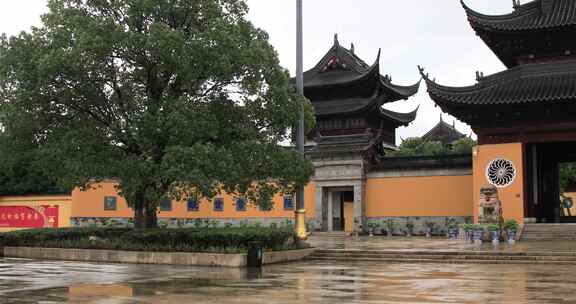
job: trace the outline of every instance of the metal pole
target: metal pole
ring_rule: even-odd
[[[303,9],[302,0],[297,0],[297,59],[296,70],[296,84],[298,93],[304,96],[303,65]],[[306,238],[305,214],[304,193],[304,186],[299,186],[297,190],[296,205],[296,233],[299,238],[304,239]],[[305,135],[304,128],[304,104],[302,104],[300,110],[300,117],[298,125],[297,138],[297,147],[300,154],[304,157],[304,139]]]

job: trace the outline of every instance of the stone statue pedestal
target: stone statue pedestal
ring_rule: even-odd
[[[489,225],[494,224],[500,227],[499,231],[502,231],[503,224],[502,205],[498,195],[498,191],[497,187],[491,185],[482,187],[480,193],[479,210],[478,223],[482,225]],[[486,226],[484,229],[484,241],[492,241],[492,233]]]

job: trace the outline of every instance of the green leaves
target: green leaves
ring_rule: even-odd
[[[0,90],[3,103],[13,111],[27,115],[1,116],[2,124],[13,126],[12,131],[35,122],[30,137],[37,141],[39,160],[46,175],[66,186],[82,186],[106,177],[117,178],[120,182],[119,190],[130,200],[135,196],[144,197],[149,205],[154,206],[168,193],[176,198],[193,191],[209,197],[220,190],[245,193],[258,204],[265,204],[274,192],[290,191],[297,184],[305,184],[311,174],[311,164],[292,149],[279,147],[279,143],[289,139],[289,129],[297,123],[299,108],[304,104],[308,125],[314,125],[311,104],[296,93],[289,81],[287,71],[279,66],[277,54],[269,43],[267,34],[246,20],[247,5],[242,0],[86,0],[50,0],[50,12],[43,17],[44,27],[2,42],[0,52]],[[20,149],[8,153],[17,154]]]
[[[560,163],[559,166],[559,175],[560,193],[562,194],[567,191],[566,190],[570,183],[574,183],[576,180],[576,163],[571,162],[573,163]]]
[[[228,227],[226,228],[202,228],[160,229],[140,230],[128,228],[72,228],[50,229],[38,229],[5,233],[0,234],[0,246],[62,248],[120,250],[139,251],[194,252],[241,252],[247,250],[252,242],[258,242],[265,250],[273,250],[281,248],[297,249],[298,243],[290,243],[293,239],[293,230],[285,228],[243,227]],[[94,236],[97,240],[90,241]]]
[[[395,157],[429,156],[454,155],[472,154],[472,148],[476,145],[475,141],[469,138],[463,138],[455,141],[449,145],[445,146],[442,142],[434,141],[429,141],[416,137],[408,138],[402,142],[397,151],[387,153],[388,156]]]

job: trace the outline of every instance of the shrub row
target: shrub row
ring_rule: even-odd
[[[244,252],[257,241],[265,250],[273,250],[294,249],[300,246],[294,241],[293,232],[289,229],[259,228],[233,228],[206,228],[198,229],[194,228],[176,229],[149,229],[141,230],[129,228],[69,228],[24,230],[5,233],[0,233],[0,247],[33,247],[56,248],[99,249],[116,250],[145,251],[186,252]]]

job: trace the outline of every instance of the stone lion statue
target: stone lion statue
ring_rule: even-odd
[[[502,206],[498,196],[498,190],[495,186],[491,185],[482,187],[480,191],[479,214],[479,224],[502,224]]]

